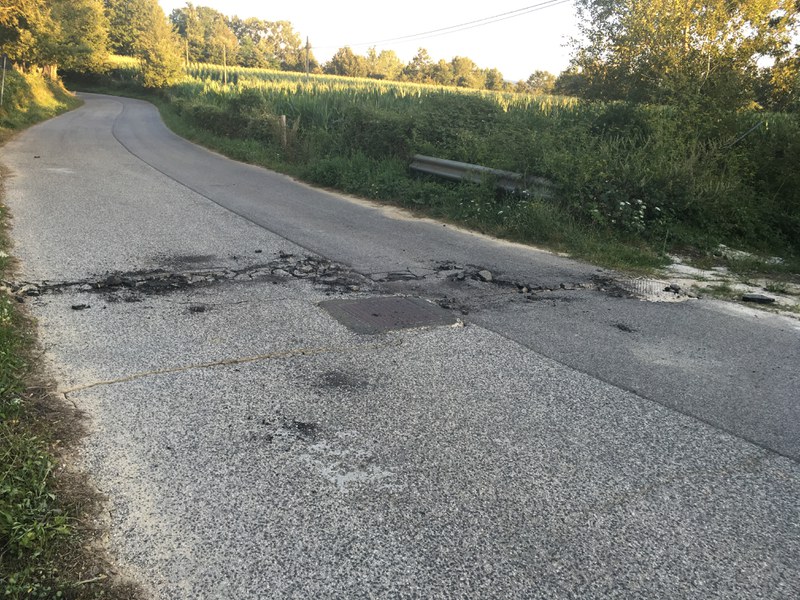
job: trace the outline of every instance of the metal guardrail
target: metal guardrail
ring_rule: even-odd
[[[545,198],[555,197],[556,185],[544,178],[532,176],[525,177],[522,174],[490,168],[483,166],[422,155],[415,155],[410,166],[412,170],[422,173],[438,176],[456,181],[464,181],[479,183],[488,178],[494,178],[497,188],[512,192],[518,192],[535,195]]]

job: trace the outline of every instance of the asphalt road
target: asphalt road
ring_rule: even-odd
[[[110,501],[110,550],[121,568],[156,598],[358,598],[362,597],[609,598],[786,598],[800,596],[800,327],[796,321],[704,300],[678,303],[648,303],[619,292],[615,274],[543,252],[490,239],[299,184],[289,178],[222,158],[169,134],[150,104],[87,94],[85,107],[29,130],[3,148],[2,160],[14,173],[6,185],[21,280],[37,283],[43,295],[29,299],[52,370],[65,396],[88,413],[92,427],[81,462]],[[454,324],[360,335],[339,322],[321,302],[391,296],[422,297]],[[476,273],[491,270],[490,283]]]

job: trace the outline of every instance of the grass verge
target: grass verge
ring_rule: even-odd
[[[53,387],[42,375],[40,358],[37,353],[35,327],[19,301],[0,284],[0,596],[10,599],[43,600],[56,598],[74,600],[138,598],[136,589],[118,581],[103,554],[101,540],[104,530],[97,525],[101,499],[84,475],[70,468],[72,454],[84,433],[82,414],[52,392]],[[10,71],[7,75],[6,104],[0,111],[0,145],[21,129],[81,104],[59,84],[44,81],[41,77]],[[0,165],[0,280],[10,279],[13,268],[8,235],[9,215],[2,203],[6,172]]]
[[[0,144],[4,143],[13,135],[20,130],[80,105],[81,101],[65,89],[61,83],[48,81],[39,76],[21,73],[14,69],[9,69],[6,73],[4,103],[0,108]]]

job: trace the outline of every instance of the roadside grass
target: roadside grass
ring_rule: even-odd
[[[785,282],[773,282],[767,284],[764,289],[770,293],[788,295],[795,296],[800,295],[800,293],[789,289]]]
[[[44,421],[38,418],[34,406],[34,395],[28,388],[28,382],[33,375],[32,350],[35,342],[31,324],[22,314],[10,294],[3,292],[0,296],[0,580],[4,588],[4,597],[19,598],[51,598],[63,596],[64,591],[57,581],[57,561],[54,555],[61,539],[70,535],[69,518],[55,495],[54,472],[57,463],[48,441],[53,439]],[[5,209],[0,206],[0,275],[5,278],[9,272],[8,241],[6,236],[7,216]]]
[[[722,282],[699,288],[699,291],[704,294],[718,299],[733,300],[737,298],[740,294],[735,291],[728,282]]]
[[[113,569],[104,557],[101,540],[103,532],[98,523],[101,498],[83,475],[71,468],[71,454],[84,434],[82,414],[52,392],[53,386],[42,374],[34,324],[17,300],[4,285],[0,285],[0,597],[15,600],[52,600],[134,599],[139,597],[137,590],[111,576]],[[21,129],[79,105],[80,101],[58,84],[47,82],[35,75],[25,75],[12,70],[7,73],[6,105],[0,112],[0,146]],[[2,203],[7,172],[0,165],[0,280],[10,280],[14,267],[8,232],[10,216]]]
[[[696,287],[695,292],[703,296],[737,304],[744,305],[751,309],[776,314],[786,314],[788,313],[800,315],[800,304],[789,304],[785,303],[773,304],[763,304],[755,302],[745,302],[742,297],[743,295],[742,291],[734,289],[728,282],[720,282],[709,285]],[[789,291],[781,284],[769,284],[763,290],[769,293],[778,294],[789,296],[795,296],[799,295]]]
[[[48,119],[62,112],[79,106],[81,101],[65,89],[61,83],[48,81],[39,76],[23,74],[13,68],[6,71],[4,103],[0,108],[0,144],[4,143],[16,132],[38,122]]]
[[[792,257],[787,259],[783,259],[779,262],[773,262],[766,258],[753,257],[745,259],[730,259],[724,262],[731,271],[743,276],[747,276],[753,278],[765,277],[775,281],[774,285],[780,286],[786,283],[800,283],[800,258]]]

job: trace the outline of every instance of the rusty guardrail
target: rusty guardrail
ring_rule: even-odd
[[[497,188],[512,192],[535,195],[545,198],[555,197],[556,185],[544,178],[533,176],[526,177],[522,174],[490,168],[483,166],[444,159],[422,155],[414,155],[410,168],[418,172],[438,176],[456,181],[466,181],[480,184],[486,177],[494,178]]]

